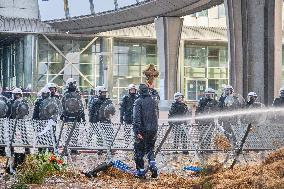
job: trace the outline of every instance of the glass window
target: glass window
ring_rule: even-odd
[[[200,12],[195,13],[190,16],[195,17],[208,17],[208,9],[206,10],[204,10]]]
[[[205,78],[206,76],[206,69],[204,68],[199,68],[185,67],[185,76],[192,78]]]
[[[227,84],[228,82],[228,68],[227,55],[228,57],[227,47],[223,46],[212,46],[191,44],[190,42],[185,42],[184,59],[184,79],[185,87],[184,85],[186,95],[188,100],[198,100],[203,94],[204,90],[208,87],[214,88],[217,92],[222,91],[222,85]]]
[[[222,18],[226,16],[225,13],[225,8],[224,4],[222,4],[218,6],[218,14],[219,18]]]
[[[203,10],[203,11],[197,13],[198,17],[208,17],[208,8],[207,10]]]
[[[157,65],[157,49],[155,41],[146,41],[132,40],[114,39],[113,56],[113,78],[114,76],[113,85],[114,87],[113,98],[121,98],[124,94],[126,89],[127,93],[127,86],[131,83],[138,84],[145,81],[142,71],[145,69],[146,65],[151,63]],[[158,91],[159,83],[156,79],[156,84],[155,86]]]
[[[184,62],[186,66],[197,67],[206,67],[206,51],[207,51],[206,47],[199,46],[201,47],[195,46],[186,46],[185,49],[184,58],[185,56],[185,62]]]
[[[208,78],[228,78],[228,72],[227,74],[228,70],[225,68],[208,68]]]
[[[221,95],[223,86],[228,84],[228,80],[226,79],[208,79],[208,87],[215,89],[217,95],[219,96]]]
[[[77,79],[79,83],[80,88],[86,88],[91,87],[89,83],[82,77],[80,75],[77,70],[73,67],[74,66],[82,72],[86,78],[88,78],[91,83],[93,83],[96,76],[92,76],[97,73],[93,70],[95,66],[100,71],[100,64],[93,66],[92,62],[93,64],[96,55],[95,54],[97,46],[96,42],[85,50],[86,45],[93,39],[91,38],[85,38],[81,39],[75,38],[63,39],[59,39],[56,37],[49,37],[52,42],[58,47],[73,64],[72,66],[70,65],[53,81],[59,85],[59,86],[64,83],[63,79],[65,80],[69,77],[73,77]],[[39,36],[39,53],[38,57],[39,61],[38,68],[38,73],[39,73],[37,81],[38,88],[42,87],[53,78],[67,65],[68,61],[63,58],[55,49],[51,47],[47,41],[43,37]],[[85,49],[81,55],[79,52],[83,49]]]
[[[219,48],[217,48],[209,47],[208,50],[208,66],[211,67],[219,67]]]
[[[199,100],[203,95],[206,88],[206,80],[186,80],[186,88],[185,86],[186,90],[186,98],[189,100]]]

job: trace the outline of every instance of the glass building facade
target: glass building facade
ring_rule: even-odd
[[[43,86],[47,83],[51,81],[57,83],[61,87],[63,86],[65,81],[70,77],[77,79],[79,88],[82,90],[89,89],[99,83],[99,79],[101,75],[103,75],[100,63],[100,61],[96,61],[96,57],[95,57],[100,50],[100,44],[96,42],[89,44],[91,40],[90,38],[72,38],[67,39],[61,38],[61,39],[50,37],[51,42],[59,49],[57,50],[45,39],[43,37],[39,37],[38,42],[38,48],[37,75],[34,87],[39,88]]]
[[[38,57],[36,73],[37,77],[34,86],[39,89],[47,83],[53,81],[63,88],[64,82],[70,77],[77,79],[81,91],[89,91],[94,86],[106,84],[110,92],[110,97],[118,101],[128,92],[127,88],[130,83],[138,84],[145,81],[145,77],[142,73],[148,64],[155,64],[159,70],[157,54],[157,49],[156,40],[150,39],[146,40],[130,38],[113,38],[101,37],[96,40],[91,40],[94,39],[89,37],[83,38],[65,38],[49,37],[50,41],[60,50],[55,49],[53,45],[41,36],[38,40]],[[206,88],[209,87],[216,89],[219,94],[223,85],[228,84],[228,79],[229,75],[227,59],[228,54],[226,44],[216,45],[192,43],[189,41],[184,41],[184,56],[180,59],[181,73],[177,74],[183,77],[183,84],[180,88],[185,95],[187,100],[198,100]],[[155,86],[159,91],[159,78],[156,81]]]
[[[142,73],[146,66],[147,65],[152,63],[158,67],[157,62],[157,50],[156,41],[150,40],[146,41],[138,40],[114,39],[113,54],[113,98],[119,99],[123,97],[127,92],[127,88],[130,83],[138,84],[145,81],[145,77]],[[158,90],[159,86],[159,79],[157,79],[155,85]]]
[[[223,85],[229,84],[228,83],[229,72],[227,58],[228,54],[226,46],[209,46],[208,44],[200,45],[193,45],[189,42],[186,42],[184,49],[184,85],[185,83],[184,89],[185,95],[188,100],[198,100],[202,96],[205,89],[209,87],[215,89],[218,95],[219,93],[220,95]]]

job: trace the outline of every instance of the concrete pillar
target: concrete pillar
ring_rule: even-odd
[[[36,62],[35,48],[36,46],[35,44],[36,40],[36,36],[31,34],[24,36],[24,61],[23,65],[24,77],[23,87],[26,88],[30,83],[33,87],[33,66]]]
[[[23,80],[24,72],[23,74],[24,68],[24,44],[23,40],[21,40],[16,43],[15,64],[16,86],[23,86],[24,82]]]
[[[178,62],[180,42],[181,34],[183,23],[183,19],[178,17],[160,17],[155,20],[155,26],[157,39],[158,55],[160,70],[160,88],[161,106],[163,106],[163,101],[166,103],[165,106],[167,106],[167,101],[173,99],[174,94],[178,89],[177,85],[178,81]]]
[[[3,76],[3,87],[10,87],[9,82],[9,69],[10,55],[8,46],[4,46],[3,53],[3,68],[2,66],[3,72],[2,70]]]
[[[109,96],[112,97],[113,81],[113,71],[112,58],[112,54],[113,38],[101,38],[100,43],[100,69],[100,74],[99,85],[103,85],[107,88],[109,92]]]
[[[185,92],[184,85],[184,62],[185,56],[184,58],[184,53],[185,47],[184,49],[185,43],[185,41],[183,40],[180,41],[179,55],[178,70],[178,74],[177,72],[178,76],[177,87],[177,91],[179,91],[183,93]]]
[[[256,0],[258,1],[242,0],[238,1],[234,0],[228,0],[224,2],[226,7],[229,43],[230,78],[230,81],[236,92],[244,96],[245,96],[251,91],[258,93],[260,100],[268,106],[272,103],[274,96],[278,95],[277,91],[279,90],[281,75],[281,54],[282,50],[281,29],[281,22],[282,0]]]

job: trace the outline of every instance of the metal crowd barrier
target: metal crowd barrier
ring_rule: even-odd
[[[39,148],[45,147],[61,149],[65,147],[68,149],[76,149],[81,150],[85,149],[92,150],[106,150],[110,148],[114,150],[131,151],[133,147],[134,140],[132,126],[117,123],[109,124],[100,123],[94,124],[87,122],[75,123],[64,123],[61,121],[55,122],[50,120],[44,121],[39,121],[28,119],[21,119],[17,120],[9,119],[0,119],[0,146],[5,148],[14,147]],[[161,147],[161,151],[220,151],[214,142],[214,137],[218,134],[224,134],[223,126],[218,124],[208,125],[187,125],[180,125],[174,126]],[[251,151],[272,150],[284,146],[284,125],[266,122],[258,125],[253,125],[243,146],[243,150]],[[235,141],[230,141],[232,144],[232,149],[237,148],[245,133],[248,124],[238,122],[238,124],[230,126],[235,137]],[[168,124],[163,124],[158,126],[157,145],[162,141],[169,126]]]

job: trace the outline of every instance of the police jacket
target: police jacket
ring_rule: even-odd
[[[41,98],[39,98],[35,101],[34,105],[34,109],[32,119],[39,120],[40,119],[39,114],[40,114],[40,110],[41,102],[44,100]]]
[[[21,99],[11,100],[11,113],[9,118],[12,119],[17,119],[15,118],[22,119],[27,115],[29,114],[29,109],[27,100],[23,98],[19,98]]]
[[[219,105],[218,105],[221,111],[222,110],[234,110],[239,109],[244,107],[244,102],[240,102],[240,101],[239,97],[238,97],[234,95],[226,96],[227,95],[222,95],[219,99]],[[229,102],[232,104],[225,104]]]
[[[120,107],[120,121],[121,123],[124,122],[127,124],[132,124],[133,118],[133,107],[135,100],[139,97],[135,94],[128,94],[123,97]]]
[[[279,98],[275,98],[273,102],[273,106],[275,107],[279,107],[284,106],[284,98],[278,97]]]
[[[0,106],[1,110],[0,109],[1,113],[1,118],[8,117],[10,116],[11,110],[11,104],[9,99],[4,96],[0,94],[0,102],[1,100],[3,104]]]
[[[174,101],[176,102],[173,102],[169,111],[168,118],[180,118],[184,116],[188,115],[189,112],[188,109],[187,105],[185,103]],[[168,122],[171,124],[186,124],[186,121],[175,121],[173,122]]]
[[[158,129],[158,113],[159,115],[158,109],[158,105],[156,101],[148,94],[144,94],[139,96],[139,98],[135,101],[134,105],[133,114],[133,130],[135,135],[140,134],[143,136],[146,133],[156,133]]]
[[[210,99],[202,97],[200,100],[196,111],[198,112],[196,113],[205,113],[205,112],[207,113],[216,111],[218,108],[218,102],[214,99]],[[222,104],[224,102],[223,100]]]
[[[114,115],[112,114],[114,114],[113,110],[112,112],[108,112],[108,106],[112,106],[113,108],[113,104],[112,101],[108,98],[94,98],[90,104],[89,109],[89,120],[91,123],[95,123],[99,122],[104,123],[111,123],[110,114]]]
[[[264,106],[262,103],[258,102],[253,102],[247,101],[246,104],[246,106],[244,107],[249,108],[260,108]]]
[[[76,90],[75,92],[68,91],[66,92],[65,92],[63,97],[62,100],[62,108],[63,110],[61,118],[68,122],[72,122],[75,121],[76,118],[78,122],[83,121],[85,121],[85,116],[84,109],[80,93],[79,94]]]

